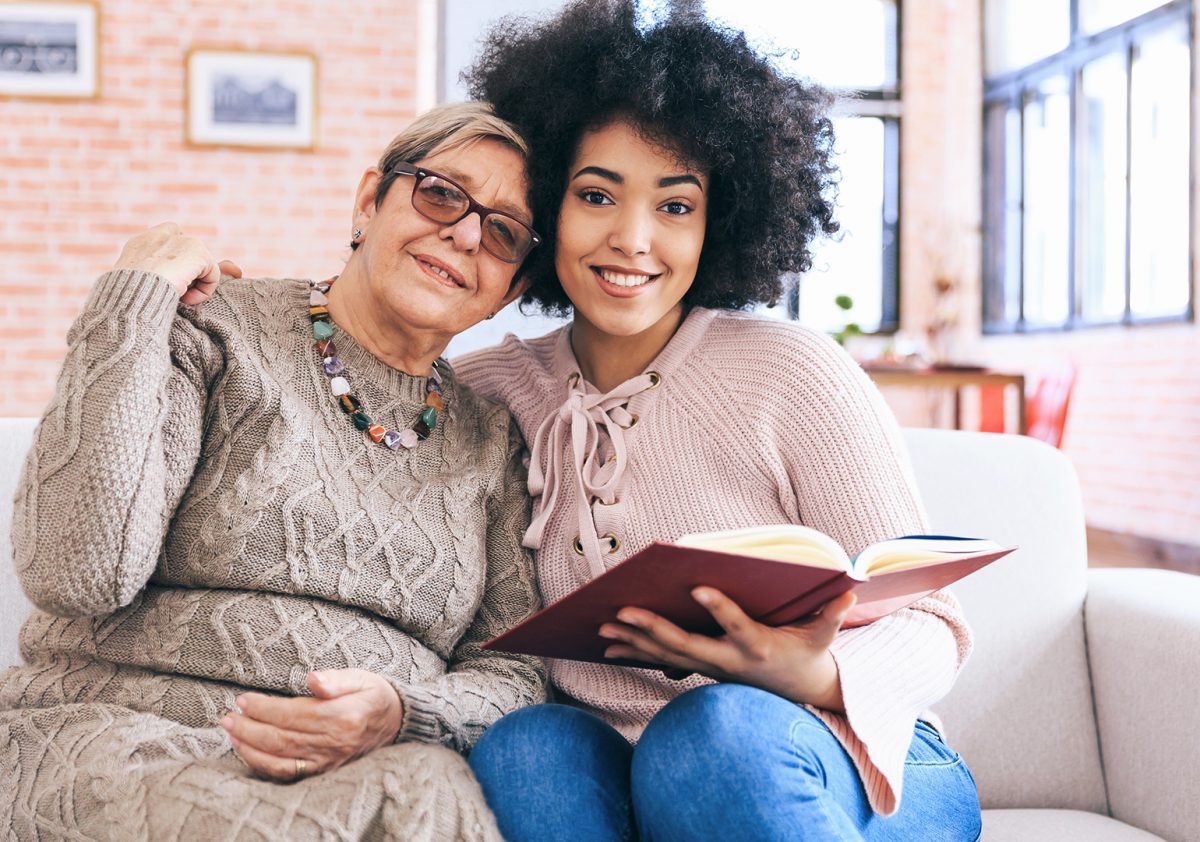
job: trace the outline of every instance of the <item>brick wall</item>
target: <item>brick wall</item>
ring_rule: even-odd
[[[990,338],[981,345],[982,356],[997,366],[1035,372],[1058,357],[1071,360],[1079,368],[1065,431],[1064,449],[1077,468],[1084,492],[1088,522],[1092,527],[1200,546],[1200,376],[1196,363],[1200,358],[1200,328],[1195,325],[1161,325],[1127,329],[1119,328],[1034,337]]]
[[[1077,365],[1078,375],[1067,422],[1064,449],[1079,472],[1089,524],[1101,529],[1200,546],[1200,325],[1184,324],[1098,329],[1031,336],[981,338],[978,328],[980,315],[981,108],[979,3],[961,3],[954,0],[905,0],[903,27],[904,105],[902,207],[902,327],[919,335],[934,305],[930,280],[936,272],[947,272],[959,281],[960,328],[954,339],[959,357],[1033,375],[1063,358]],[[892,399],[906,423],[930,424],[931,402],[893,394]]]
[[[48,399],[65,346],[65,332],[95,277],[113,263],[124,240],[149,225],[170,219],[209,242],[218,255],[236,258],[248,274],[308,277],[335,273],[346,255],[354,188],[362,172],[427,99],[434,85],[421,68],[418,44],[435,44],[425,0],[327,3],[316,0],[205,0],[146,3],[138,0],[103,0],[101,5],[100,97],[94,101],[0,100],[0,317],[5,339],[0,345],[0,415],[38,415]],[[306,52],[317,56],[319,79],[316,152],[278,152],[188,148],[184,142],[184,56],[193,45]]]
[[[144,2],[103,0],[101,99],[68,104],[0,99],[0,323],[0,415],[37,415],[49,397],[69,324],[93,279],[114,260],[121,242],[148,224],[172,218],[254,274],[314,276],[335,272],[344,257],[353,187],[388,139],[429,99],[435,0],[326,3],[308,0]],[[902,319],[905,329],[919,333],[932,305],[930,277],[949,272],[959,279],[960,353],[1006,368],[1034,371],[1056,355],[1071,357],[1081,369],[1064,445],[1083,481],[1089,520],[1100,528],[1200,544],[1200,456],[1200,329],[1194,325],[1100,330],[1068,334],[982,340],[978,337],[980,176],[979,4],[948,0],[907,0],[903,5],[904,132],[903,136]],[[313,154],[188,149],[183,144],[183,56],[192,45],[315,52],[320,72],[318,150]],[[927,403],[897,404],[908,423],[929,424]]]

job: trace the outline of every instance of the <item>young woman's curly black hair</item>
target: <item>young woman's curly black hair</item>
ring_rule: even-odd
[[[782,273],[806,271],[811,266],[813,238],[839,230],[832,216],[835,169],[831,162],[834,131],[826,112],[831,99],[823,89],[777,74],[765,58],[749,47],[742,33],[723,28],[699,17],[675,18],[640,29],[632,0],[581,0],[547,22],[513,18],[505,19],[488,34],[481,56],[465,76],[473,97],[490,101],[498,115],[514,124],[530,145],[531,198],[536,228],[546,239],[522,268],[532,281],[524,300],[564,315],[571,307],[554,270],[555,234],[570,167],[584,133],[623,118],[648,139],[665,147],[710,174],[707,231],[696,280],[684,300],[696,306],[741,308],[779,298]]]

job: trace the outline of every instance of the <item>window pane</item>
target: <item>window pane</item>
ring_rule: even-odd
[[[985,284],[984,321],[988,325],[1016,323],[1020,317],[1021,225],[1021,146],[1020,111],[1006,103],[989,106],[986,116],[985,130],[986,134],[985,187],[986,212],[984,250],[986,280]]]
[[[1133,61],[1131,83],[1131,307],[1136,316],[1177,315],[1186,311],[1188,299],[1189,170],[1190,122],[1189,96],[1190,60],[1186,25],[1178,25],[1139,44]]]
[[[816,81],[829,87],[844,89],[890,89],[896,87],[897,45],[895,0],[797,0],[784,4],[730,0],[705,0],[704,7],[710,17],[745,31],[750,43],[762,49],[779,53],[775,64],[782,72]]]
[[[1024,222],[1022,239],[1024,248],[1024,319],[1031,324],[1063,324],[1068,317],[1069,229],[1069,170],[1070,104],[1066,77],[1055,77],[1028,95],[1024,108]]]
[[[1026,66],[1066,48],[1070,40],[1070,0],[985,0],[985,71],[987,76],[993,76]]]
[[[477,57],[482,39],[501,18],[507,15],[545,17],[561,9],[566,0],[445,0],[443,11],[443,43],[441,57],[441,89],[438,96],[441,102],[465,100],[469,97],[459,78],[460,73],[472,64]]]
[[[1079,26],[1082,33],[1091,34],[1124,22],[1165,4],[1168,0],[1079,0]]]
[[[1125,311],[1126,215],[1126,138],[1127,124],[1126,93],[1126,57],[1123,53],[1114,53],[1087,64],[1083,69],[1078,131],[1080,143],[1079,200],[1079,265],[1077,273],[1080,313],[1086,321],[1118,320]]]
[[[834,120],[838,154],[836,161],[841,171],[836,219],[841,223],[841,232],[833,238],[818,241],[814,249],[813,267],[800,280],[799,318],[805,325],[822,330],[839,330],[848,322],[855,322],[866,332],[877,331],[881,322],[882,247],[884,200],[885,135],[884,120],[877,118],[843,118]],[[840,295],[850,295],[855,306],[848,312],[837,307],[835,300]]]

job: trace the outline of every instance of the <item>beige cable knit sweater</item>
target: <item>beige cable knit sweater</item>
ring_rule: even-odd
[[[519,546],[529,516],[520,436],[507,411],[446,377],[447,408],[430,438],[411,451],[392,451],[371,443],[337,407],[312,345],[305,281],[229,280],[200,308],[182,307],[165,279],[129,270],[101,276],[72,331],[57,391],[38,428],[17,495],[13,539],[17,573],[36,610],[22,629],[23,665],[0,677],[0,826],[24,838],[84,835],[93,838],[339,837],[480,838],[496,835],[492,820],[459,754],[502,714],[544,698],[544,668],[534,659],[484,652],[479,645],[537,609],[529,554]],[[310,669],[370,669],[393,683],[405,704],[398,742],[331,773],[286,786],[251,778],[216,723],[245,688],[280,694],[304,694]],[[339,330],[334,338],[355,392],[388,429],[406,429],[423,406],[424,380],[392,370]]]
[[[832,536],[853,555],[873,541],[926,532],[924,515],[895,419],[861,369],[826,336],[797,326],[725,310],[693,309],[649,368],[661,379],[638,377],[602,396],[580,376],[567,327],[527,342],[509,336],[501,345],[456,359],[458,375],[480,393],[507,403],[539,460],[531,466],[531,486],[545,476],[530,533],[543,598],[552,603],[652,541],[729,528],[786,523],[807,524]],[[948,691],[971,646],[971,636],[954,597],[942,591],[869,626],[841,632],[831,649],[838,666],[846,714],[816,710],[851,756],[875,811],[889,815],[899,807],[905,758],[918,714]],[[708,679],[667,680],[660,671],[555,660],[550,663],[552,685],[634,740],[665,702]],[[597,455],[578,459],[572,451],[576,433],[582,454],[597,446]],[[588,538],[612,535],[620,542],[616,548]],[[583,553],[572,548],[580,535]]]

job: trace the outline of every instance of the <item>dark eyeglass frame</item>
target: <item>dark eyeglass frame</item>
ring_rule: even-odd
[[[415,210],[426,218],[445,225],[453,225],[472,213],[479,213],[481,227],[481,245],[490,254],[503,262],[511,264],[520,264],[542,241],[540,235],[529,225],[510,213],[483,205],[475,200],[468,191],[452,179],[442,174],[419,167],[409,162],[401,162],[393,167],[392,172],[398,175],[413,176],[415,180],[410,200]],[[417,206],[417,188],[423,180],[429,177],[434,177],[458,190],[467,199],[467,207],[460,215],[450,221],[434,218]],[[518,257],[511,259],[496,253],[488,244],[488,239],[482,235],[483,231],[487,230],[483,223],[488,216],[494,214],[512,221],[528,231],[531,237],[529,248]]]

